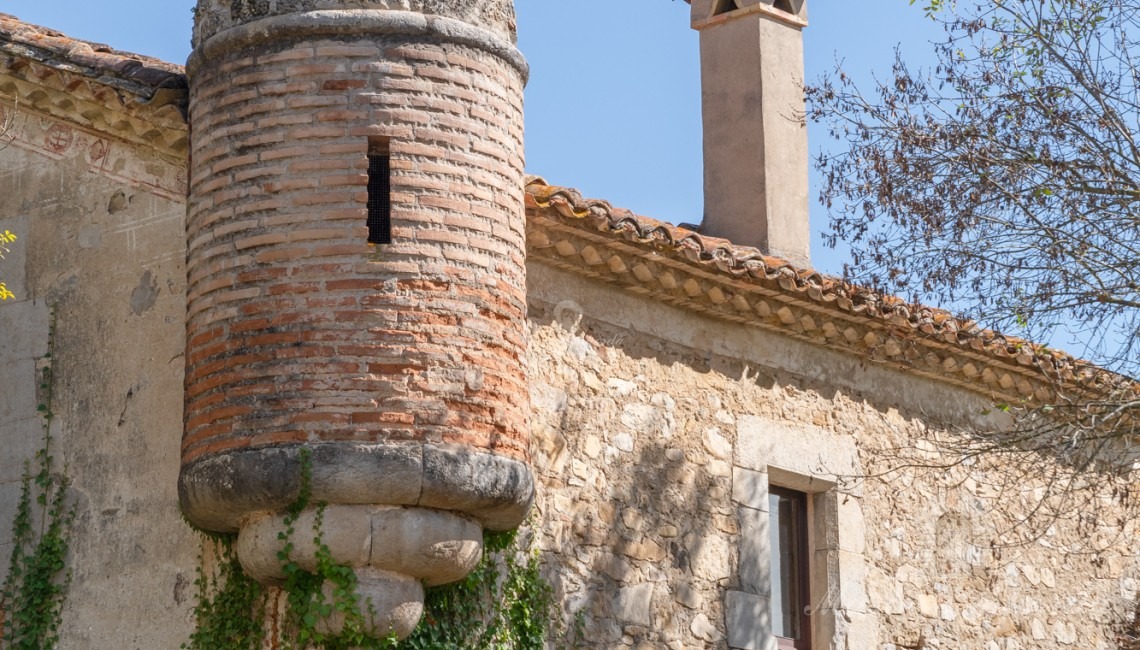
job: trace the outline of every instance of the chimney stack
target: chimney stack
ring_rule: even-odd
[[[726,239],[805,266],[809,265],[808,174],[807,135],[804,114],[802,29],[806,26],[806,0],[691,0],[692,27],[700,32],[704,145],[704,180],[705,212],[701,232]]]

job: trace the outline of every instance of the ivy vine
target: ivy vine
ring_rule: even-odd
[[[54,647],[59,639],[62,607],[71,578],[66,562],[70,532],[75,516],[75,509],[67,505],[68,478],[54,471],[54,459],[51,453],[52,396],[53,388],[51,361],[54,344],[54,314],[49,330],[48,351],[43,360],[40,383],[41,402],[38,408],[43,424],[43,441],[33,460],[26,462],[21,484],[21,493],[12,525],[13,543],[6,578],[0,590],[0,650],[46,650]]]
[[[278,538],[285,543],[278,555],[286,580],[283,589],[287,596],[286,629],[291,632],[284,641],[286,649],[302,650],[311,646],[331,650],[350,650],[356,648],[385,647],[375,645],[379,640],[369,635],[363,609],[356,592],[357,578],[352,568],[336,564],[328,546],[324,543],[321,529],[326,503],[316,503],[316,514],[311,532],[316,550],[316,568],[311,572],[303,569],[291,558],[294,548],[295,524],[301,513],[311,504],[311,450],[303,448],[300,455],[301,485],[298,497],[286,510],[285,529]],[[335,613],[343,618],[342,630],[336,634],[328,633],[323,627]],[[324,589],[326,582],[333,586],[331,597],[326,596]],[[363,603],[364,608],[370,608],[370,603]]]
[[[264,637],[266,595],[263,587],[243,572],[233,545],[234,535],[213,535],[202,533],[203,551],[200,555],[195,583],[197,590],[197,603],[195,609],[197,625],[188,642],[181,645],[183,649],[261,650]]]
[[[430,589],[426,591],[424,619],[410,637],[394,646],[400,650],[436,650],[444,648],[474,648],[490,650],[541,650],[549,638],[562,636],[552,589],[541,574],[539,557],[536,551],[521,550],[517,530],[503,533],[488,532],[484,536],[484,556],[479,565],[463,581]]]
[[[298,517],[311,503],[311,458],[308,450],[301,451],[301,487],[298,499],[285,510],[284,529],[278,536],[284,544],[278,555],[285,577],[286,609],[283,644],[286,649],[322,648],[326,650],[436,650],[461,648],[475,650],[542,650],[548,641],[560,636],[565,647],[568,635],[561,625],[551,587],[541,575],[538,552],[522,548],[516,531],[484,534],[484,553],[481,562],[462,582],[426,589],[424,618],[408,639],[380,638],[368,634],[365,614],[372,604],[361,603],[356,592],[357,578],[353,569],[336,564],[320,533],[325,503],[315,503],[317,513],[311,533],[316,551],[316,570],[308,572],[292,559]],[[267,589],[244,574],[233,546],[235,536],[207,536],[212,556],[200,561],[196,615],[197,628],[182,650],[259,650],[265,639],[265,609],[270,606]],[[343,630],[335,635],[327,631],[326,624],[334,614],[343,617]],[[201,567],[207,563],[214,568],[209,572]],[[332,585],[331,593],[326,593],[325,583]]]

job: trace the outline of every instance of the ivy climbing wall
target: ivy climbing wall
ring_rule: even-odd
[[[0,304],[0,528],[0,575],[6,570],[11,547],[10,524],[16,508],[24,465],[42,446],[43,431],[38,406],[44,402],[41,383],[53,305],[56,327],[53,367],[55,382],[53,450],[57,470],[71,478],[70,500],[77,510],[67,565],[73,577],[63,612],[60,648],[176,648],[189,631],[197,541],[181,521],[174,482],[182,417],[182,350],[184,310],[183,203],[175,197],[184,185],[184,168],[111,138],[20,108],[0,154],[0,227],[19,236],[0,268],[16,298]]]

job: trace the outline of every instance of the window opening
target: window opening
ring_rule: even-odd
[[[807,494],[770,485],[769,490],[769,531],[771,555],[770,573],[772,630],[780,650],[810,650],[810,621],[808,533],[807,520]]]
[[[729,13],[738,9],[743,8],[739,0],[717,0],[717,4],[712,15],[719,15]],[[794,2],[791,0],[775,0],[767,3],[774,8],[790,14],[797,15],[800,9],[795,5],[802,5],[802,2]]]
[[[387,139],[370,138],[368,156],[368,187],[367,210],[368,244],[388,244],[392,242],[391,227],[391,175],[389,143]]]
[[[718,15],[728,13],[737,9],[737,4],[736,0],[718,0],[718,4],[712,15]]]

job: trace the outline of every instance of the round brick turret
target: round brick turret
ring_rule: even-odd
[[[183,508],[192,523],[212,531],[240,531],[238,549],[246,571],[266,582],[278,581],[280,513],[311,483],[311,503],[326,502],[322,532],[338,561],[357,568],[364,593],[390,611],[377,613],[376,630],[407,633],[418,617],[422,586],[459,579],[478,561],[482,527],[503,530],[519,525],[532,501],[533,485],[527,459],[522,111],[526,64],[514,45],[513,3],[507,0],[199,0],[191,61],[191,174],[188,216],[188,293],[185,427],[179,488]]]

